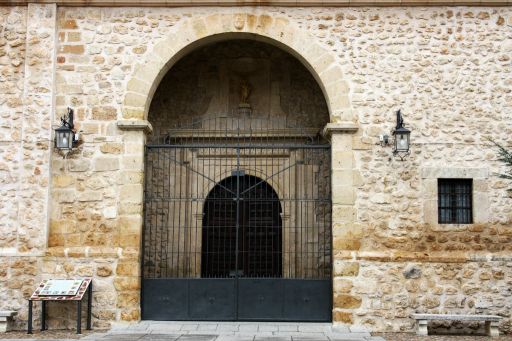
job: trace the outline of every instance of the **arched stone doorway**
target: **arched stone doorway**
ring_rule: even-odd
[[[211,190],[206,199],[203,210],[201,276],[203,278],[217,277],[218,278],[235,277],[235,271],[239,277],[263,278],[282,278],[282,227],[281,206],[277,194],[269,184],[260,178],[248,175],[241,176],[230,176],[220,182]],[[237,206],[237,194],[241,200]]]
[[[162,80],[152,100],[148,118],[154,127],[153,135],[149,136],[146,151],[143,265],[142,315],[144,319],[271,320],[330,321],[332,305],[331,274],[332,255],[330,183],[330,145],[322,136],[323,127],[329,122],[329,110],[321,88],[303,64],[291,55],[274,46],[257,41],[237,39],[209,44],[193,51],[178,61]],[[232,196],[220,205],[214,199],[224,191]],[[251,231],[251,224],[264,223],[259,231]],[[259,189],[260,198],[250,197],[254,188]]]

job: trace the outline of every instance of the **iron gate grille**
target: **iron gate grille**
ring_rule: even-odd
[[[286,320],[327,321],[331,320],[331,238],[330,147],[317,136],[317,129],[295,129],[285,122],[251,119],[215,118],[179,126],[162,139],[153,141],[146,146],[145,193],[145,212],[143,250],[143,318],[158,320]]]

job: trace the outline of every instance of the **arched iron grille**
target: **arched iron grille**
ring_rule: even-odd
[[[246,118],[218,117],[178,125],[165,136],[154,138],[146,147],[144,227],[142,272],[143,276],[143,318],[163,320],[203,319],[208,320],[293,320],[326,321],[331,319],[331,240],[330,147],[316,129],[297,128],[289,121]]]

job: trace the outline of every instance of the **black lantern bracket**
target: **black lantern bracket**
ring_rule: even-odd
[[[393,144],[393,156],[399,157],[401,161],[404,161],[406,157],[410,154],[410,135],[411,131],[404,127],[404,123],[402,115],[400,108],[396,113],[396,127],[392,130],[391,134],[393,137],[393,142],[390,141],[390,136],[384,133],[379,135],[379,141],[378,145],[384,147]]]
[[[402,114],[400,108],[396,113],[396,117],[397,123],[395,128],[392,133],[394,137],[393,155],[400,158],[401,162],[405,160],[406,156],[410,155],[410,137],[411,131],[404,127],[404,122]]]
[[[61,126],[55,130],[55,148],[64,153],[64,157],[78,144],[79,138],[79,134],[75,132],[74,121],[74,110],[68,107],[67,114],[60,118],[61,122]]]

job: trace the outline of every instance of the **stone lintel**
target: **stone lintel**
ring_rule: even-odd
[[[338,134],[347,133],[352,134],[358,131],[359,128],[357,124],[352,122],[344,121],[346,122],[330,123],[326,124],[322,132],[325,137],[328,137],[334,134]]]
[[[421,177],[424,179],[450,178],[468,178],[487,179],[489,176],[489,168],[472,168],[464,167],[466,168],[435,167],[426,167],[421,169]]]
[[[150,122],[146,120],[118,120],[117,123],[117,127],[121,130],[142,130],[146,133],[148,134],[152,132],[153,130],[152,126]]]
[[[262,1],[252,0],[220,0],[216,1],[208,0],[122,0],[118,1],[90,0],[39,0],[38,3],[43,4],[55,3],[60,6],[101,7],[180,7],[187,6],[191,7],[204,6],[275,6],[298,7],[353,7],[368,6],[387,7],[391,6],[395,7],[408,6],[512,6],[511,0],[484,0],[480,1],[476,0],[372,0],[339,0],[325,1],[303,0],[266,0]],[[32,0],[0,0],[0,6],[23,6],[34,1]]]

